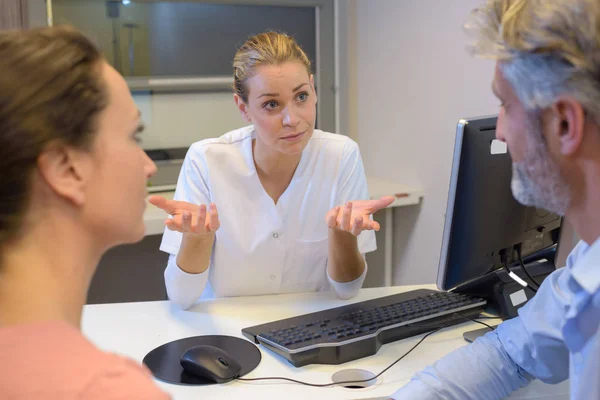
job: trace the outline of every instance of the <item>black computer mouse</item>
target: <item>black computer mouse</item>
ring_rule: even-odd
[[[232,380],[239,376],[241,369],[241,365],[228,353],[220,348],[208,345],[199,345],[190,348],[183,353],[180,360],[180,363],[186,373],[218,383],[224,383]]]

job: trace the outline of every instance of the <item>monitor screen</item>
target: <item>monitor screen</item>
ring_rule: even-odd
[[[473,282],[502,267],[500,252],[505,251],[508,256],[508,264],[518,261],[514,250],[517,245],[521,246],[523,257],[529,261],[544,250],[557,245],[562,220],[560,216],[541,209],[523,206],[514,199],[511,189],[512,163],[506,144],[495,140],[496,116],[460,120],[457,129],[448,200],[437,284],[441,290],[451,290],[467,283]]]

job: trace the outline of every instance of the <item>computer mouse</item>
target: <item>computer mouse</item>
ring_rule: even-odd
[[[180,363],[186,373],[218,383],[224,383],[232,380],[239,376],[241,369],[241,365],[227,352],[217,347],[208,345],[199,345],[190,348],[183,353],[180,360]]]

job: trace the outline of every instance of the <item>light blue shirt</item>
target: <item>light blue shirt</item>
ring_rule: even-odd
[[[519,310],[519,316],[500,324],[497,329],[478,339],[472,344],[457,350],[415,375],[408,384],[393,395],[394,399],[501,399],[535,379],[548,383],[558,383],[570,377],[571,399],[600,399],[600,334],[598,330],[600,319],[600,238],[591,246],[581,241],[568,257],[567,266],[554,272],[544,281],[535,297]]]

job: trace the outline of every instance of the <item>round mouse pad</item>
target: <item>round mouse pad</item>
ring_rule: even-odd
[[[215,382],[200,378],[186,373],[183,369],[180,363],[180,359],[184,352],[190,348],[199,345],[208,345],[220,348],[228,353],[240,363],[241,367],[240,376],[244,376],[257,367],[261,360],[261,354],[258,348],[250,341],[236,337],[216,335],[209,336],[200,336],[190,337],[170,342],[160,346],[151,351],[144,357],[143,362],[157,379],[170,383],[189,385],[203,385],[214,384]]]

